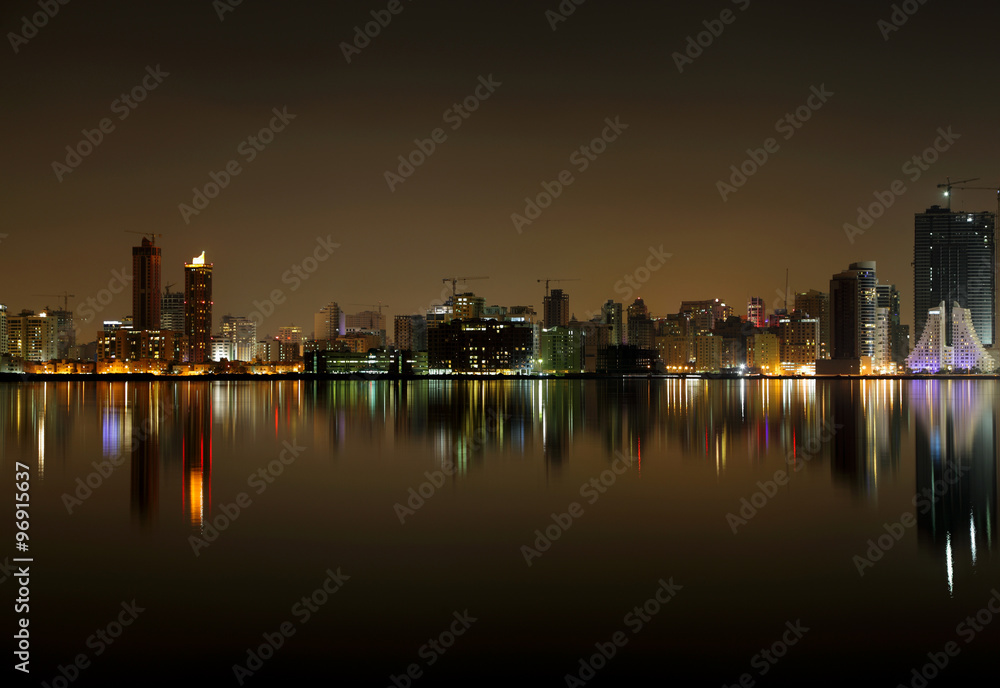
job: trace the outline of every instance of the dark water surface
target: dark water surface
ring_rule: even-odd
[[[999,586],[997,519],[997,383],[992,381],[657,381],[291,382],[24,383],[0,385],[0,442],[8,487],[18,461],[31,465],[31,680],[50,684],[81,653],[89,663],[71,685],[150,684],[239,685],[233,668],[284,626],[288,635],[242,685],[277,685],[286,677],[316,685],[403,686],[510,684],[561,686],[586,663],[600,668],[582,675],[587,685],[735,685],[785,685],[847,681],[903,686],[951,641],[955,651],[929,685],[978,684],[996,674],[1000,619],[987,610],[970,626]],[[5,561],[15,557],[12,517],[0,524]],[[17,585],[9,574],[0,585],[7,606],[17,594]],[[773,662],[758,653],[775,644]]]

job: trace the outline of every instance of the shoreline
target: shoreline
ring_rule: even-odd
[[[286,373],[274,374],[214,374],[192,375],[159,375],[147,373],[124,373],[106,374],[76,373],[63,374],[55,373],[0,373],[0,383],[75,381],[121,382],[170,382],[199,381],[203,382],[234,381],[400,381],[442,380],[467,381],[502,380],[556,381],[587,380],[619,380],[623,381],[685,379],[729,381],[750,380],[799,380],[803,381],[878,380],[1000,380],[1000,374],[952,374],[930,375],[911,374],[889,375],[766,376],[758,375],[732,376],[715,373],[669,374],[638,374],[632,375],[585,373],[562,375],[468,375],[464,374],[440,375],[341,374]]]

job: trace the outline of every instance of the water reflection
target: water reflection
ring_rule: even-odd
[[[997,541],[996,397],[992,387],[965,381],[921,381],[913,383],[912,394],[916,423],[916,491],[917,519],[921,544],[944,559],[949,589],[953,589],[956,578],[974,573],[977,562],[982,556],[992,553]]]
[[[423,456],[458,467],[450,479],[460,481],[500,460],[542,461],[549,481],[561,481],[581,450],[598,451],[610,465],[620,452],[641,469],[643,463],[704,465],[718,476],[754,474],[807,458],[806,471],[825,471],[856,500],[875,506],[883,490],[910,486],[909,470],[915,470],[916,494],[933,496],[926,511],[917,510],[920,541],[959,580],[994,550],[997,539],[996,381],[749,381],[662,380],[423,382],[266,382],[42,383],[0,385],[0,436],[6,460],[35,461],[40,478],[57,467],[70,482],[89,471],[92,453],[128,459],[130,512],[143,528],[154,525],[159,515],[199,530],[213,514],[213,477],[236,450],[299,436],[323,460],[334,464],[349,450],[402,458]],[[954,485],[940,490],[950,471],[961,472]]]

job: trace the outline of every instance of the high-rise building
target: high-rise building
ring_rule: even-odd
[[[831,358],[840,360],[847,359],[873,358],[875,353],[875,340],[877,297],[876,262],[853,262],[847,270],[833,276],[830,283],[831,341]]]
[[[624,337],[622,315],[622,304],[609,299],[602,307],[603,322],[610,327],[610,346],[619,346],[623,344]]]
[[[968,310],[977,334],[982,344],[989,348],[995,341],[995,276],[995,230],[996,214],[988,212],[955,212],[933,205],[926,212],[915,214],[914,260],[914,336],[921,337],[930,309],[937,307],[943,300],[946,309],[945,322],[951,322],[951,310],[954,303]],[[946,327],[947,344],[951,345],[951,329]]]
[[[766,326],[766,308],[763,298],[759,297],[751,297],[748,303],[747,312],[747,321],[755,327],[762,328]]]
[[[340,308],[337,302],[331,302],[314,315],[314,331],[313,335],[315,340],[332,340],[346,333],[346,316]]]
[[[170,285],[167,285],[166,290],[161,299],[160,329],[180,333],[185,333],[185,297],[183,292],[170,292]]]
[[[713,300],[691,301],[682,301],[679,312],[689,314],[695,330],[695,335],[709,334],[714,330],[716,322],[724,322],[729,317],[733,315],[733,309],[718,299]]]
[[[152,241],[144,237],[140,245],[132,248],[133,263],[132,268],[133,308],[133,328],[139,330],[159,330],[161,326],[161,287],[160,283],[161,265],[161,249]]]
[[[569,322],[570,315],[569,308],[569,296],[561,289],[552,289],[550,293],[544,297],[543,318],[543,328],[550,329],[554,327],[567,327]]]
[[[794,309],[799,311],[819,321],[819,359],[829,359],[831,354],[830,339],[830,321],[829,294],[814,289],[808,291],[795,294],[794,303]]]
[[[251,362],[256,354],[257,334],[256,322],[252,319],[242,316],[232,316],[227,314],[222,317],[221,328],[222,337],[228,344],[229,359],[244,362]]]
[[[453,300],[453,317],[457,319],[466,319],[481,318],[485,307],[485,298],[477,296],[471,292],[465,292],[455,296]]]
[[[991,373],[997,368],[997,363],[980,341],[975,330],[970,310],[962,308],[956,303],[952,304],[950,321],[945,319],[946,308],[943,302],[929,310],[920,339],[906,360],[906,366],[914,371],[934,373],[955,370]],[[951,329],[952,345],[947,345],[945,333]]]
[[[20,314],[7,317],[7,352],[13,357],[20,358],[27,361],[44,362],[57,358],[58,353],[57,344],[57,320],[46,313],[36,314],[30,310],[22,310]]]
[[[343,334],[350,331],[377,331],[385,329],[386,321],[386,316],[377,311],[366,310],[355,314],[348,314],[344,316],[345,332],[340,333]]]
[[[427,335],[426,322],[423,316],[417,315],[396,315],[394,323],[394,344],[401,351],[427,351]]]
[[[0,304],[0,355],[8,354],[8,329],[7,306],[3,304]]]
[[[189,355],[189,362],[196,364],[209,361],[212,330],[212,284],[213,264],[205,262],[204,251],[200,256],[193,258],[190,263],[185,264],[185,333],[188,337]]]
[[[642,349],[653,349],[655,345],[655,326],[648,313],[648,309],[640,296],[627,308],[627,331],[626,336],[627,344]]]
[[[779,351],[781,361],[783,365],[793,370],[797,370],[803,367],[813,366],[820,355],[819,335],[820,327],[818,318],[809,317],[799,311],[793,313],[780,319],[778,327]]]
[[[901,324],[900,294],[895,285],[879,284],[877,288],[877,306],[886,310],[886,362],[896,363],[900,367],[904,364],[909,351],[909,331],[907,326]]]
[[[279,342],[284,346],[289,348],[294,347],[297,356],[301,357],[302,353],[302,331],[301,327],[291,325],[279,327],[278,336]]]

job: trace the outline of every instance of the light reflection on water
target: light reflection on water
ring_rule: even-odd
[[[184,546],[185,533],[202,534],[220,506],[246,485],[247,474],[274,459],[283,440],[307,445],[315,463],[298,463],[283,480],[303,495],[325,495],[310,513],[290,489],[265,496],[293,521],[364,513],[373,538],[396,537],[391,507],[426,470],[455,465],[449,487],[488,501],[501,492],[513,529],[521,519],[563,508],[580,483],[610,466],[619,454],[627,457],[634,479],[615,489],[627,496],[612,517],[593,509],[586,517],[596,542],[617,547],[622,532],[644,539],[696,534],[713,548],[686,551],[693,574],[727,586],[731,574],[717,565],[727,548],[757,537],[775,546],[796,535],[795,525],[832,515],[850,534],[813,530],[800,552],[846,564],[838,575],[846,589],[858,580],[849,559],[882,533],[881,524],[915,512],[919,558],[901,546],[885,555],[884,570],[923,572],[937,581],[945,602],[956,598],[981,569],[989,573],[997,543],[996,383],[989,381],[803,381],[640,380],[636,381],[332,382],[277,382],[39,383],[0,386],[0,438],[6,462],[30,460],[45,483],[56,520],[60,496],[97,461],[124,456],[130,526],[138,538]],[[728,531],[723,515],[777,470],[797,467],[790,484],[736,540]],[[80,513],[120,520],[116,487],[102,487]],[[443,499],[433,508],[446,509],[456,521],[478,518],[475,505],[461,506]],[[864,579],[872,597],[857,601],[858,609],[870,607],[895,584],[878,587]],[[436,515],[420,513],[404,534],[420,535]],[[807,493],[819,512],[791,500]],[[802,553],[788,554],[788,565],[800,566]]]

